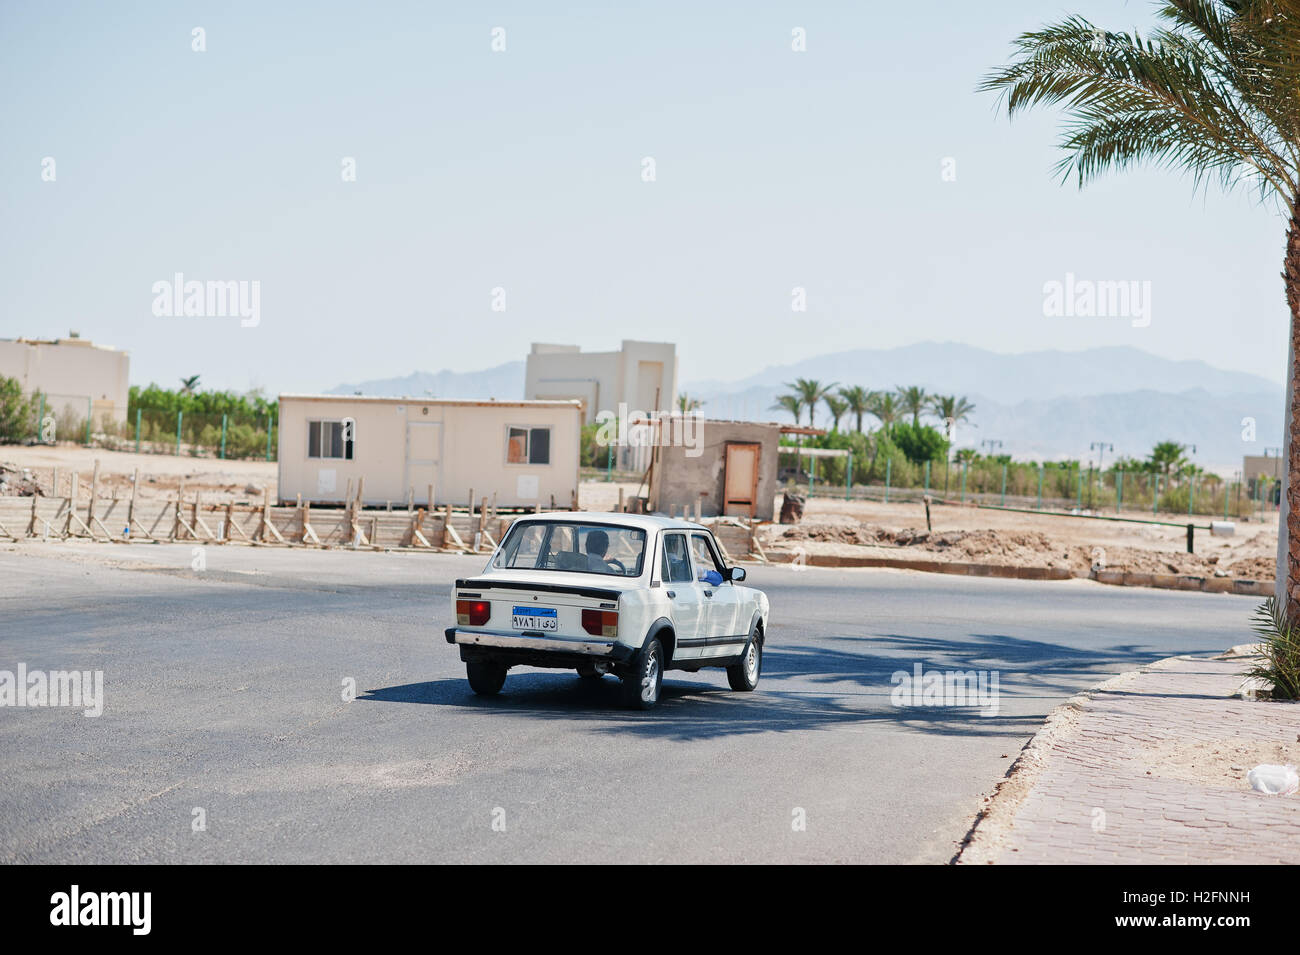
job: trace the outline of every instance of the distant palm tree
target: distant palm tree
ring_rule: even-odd
[[[855,386],[838,388],[838,395],[846,402],[847,412],[856,416],[856,429],[859,434],[863,432],[863,416],[871,411],[869,407],[872,393],[863,387]]]
[[[892,392],[872,392],[868,411],[879,420],[887,431],[904,413],[897,395]]]
[[[932,396],[927,393],[924,388],[917,386],[898,386],[897,393],[900,403],[903,409],[912,416],[912,422],[914,427],[919,425],[920,415],[929,408]]]
[[[1180,471],[1186,464],[1185,454],[1186,446],[1173,441],[1161,441],[1154,446],[1150,455],[1150,463],[1168,480],[1171,473]]]
[[[200,379],[200,375],[192,375],[181,379],[182,386],[180,394],[190,395],[194,394],[197,390]]]
[[[968,421],[975,410],[975,406],[964,397],[933,395],[930,400],[930,410],[945,423],[949,431],[959,423]]]
[[[785,387],[790,388],[800,398],[803,405],[809,411],[809,427],[815,427],[815,411],[817,406],[837,383],[833,382],[825,385],[816,380],[799,378],[793,383],[787,383]]]
[[[684,415],[699,409],[702,405],[702,400],[689,398],[687,394],[684,393],[678,396],[677,401],[678,411]]]
[[[791,394],[784,394],[778,396],[771,410],[783,410],[791,414],[796,425],[800,423],[803,407],[803,401],[799,396]]]
[[[823,396],[823,400],[827,407],[831,415],[833,422],[833,430],[838,432],[840,419],[848,412],[849,406],[847,401],[834,395],[827,394]]]

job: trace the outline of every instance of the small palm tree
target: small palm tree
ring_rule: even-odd
[[[903,416],[903,410],[895,393],[891,392],[872,392],[869,407],[869,412],[880,421],[883,427],[887,430]]]
[[[1061,144],[1066,153],[1057,167],[1063,179],[1074,173],[1080,186],[1109,170],[1124,170],[1145,161],[1190,174],[1195,187],[1213,177],[1227,188],[1248,180],[1289,217],[1282,273],[1291,318],[1289,344],[1292,357],[1300,354],[1300,95],[1300,20],[1293,0],[1162,0],[1157,11],[1168,26],[1147,36],[1105,31],[1077,16],[1019,37],[1014,61],[986,76],[981,88],[1001,94],[1010,115],[1040,104],[1063,106],[1068,115]],[[1278,594],[1285,599],[1281,610],[1290,620],[1300,620],[1300,561],[1283,559],[1300,538],[1300,461],[1289,451],[1286,539],[1279,548]],[[1287,446],[1300,439],[1300,376],[1289,364]]]
[[[790,394],[784,394],[778,396],[771,410],[784,410],[792,416],[796,425],[800,423],[803,407],[803,401],[799,396]]]
[[[810,427],[815,427],[815,410],[817,406],[837,383],[822,385],[818,380],[799,378],[793,383],[787,383],[785,387],[790,388],[800,398],[803,405],[808,410]]]
[[[964,397],[935,395],[930,398],[930,408],[935,415],[945,422],[949,433],[959,423],[968,422],[976,407]]]
[[[863,416],[868,413],[872,393],[863,387],[856,386],[838,388],[838,395],[846,402],[847,412],[855,415],[857,433],[863,433]]]
[[[200,375],[193,375],[181,379],[182,388],[180,393],[184,395],[193,395],[196,391],[198,387],[200,379]]]
[[[827,407],[831,415],[833,423],[832,430],[838,431],[840,419],[848,412],[849,407],[847,401],[834,395],[827,394],[823,396],[823,400]]]
[[[1180,472],[1187,462],[1184,456],[1186,450],[1185,446],[1173,441],[1163,441],[1156,444],[1153,448],[1149,459],[1154,468],[1162,474],[1167,482],[1172,472]]]
[[[903,409],[912,416],[912,423],[914,427],[919,425],[920,415],[930,407],[931,396],[920,386],[909,386],[905,387],[899,386],[896,391]]]
[[[677,397],[677,407],[679,412],[684,415],[699,409],[702,405],[702,400],[689,398],[687,394],[683,393]]]

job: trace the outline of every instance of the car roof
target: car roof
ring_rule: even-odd
[[[708,530],[701,525],[680,519],[659,515],[627,514],[615,512],[569,512],[548,512],[525,515],[516,521],[578,522],[636,528],[650,531],[670,529]]]

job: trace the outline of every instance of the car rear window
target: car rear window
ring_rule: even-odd
[[[640,576],[645,555],[646,535],[642,529],[612,525],[552,521],[518,521],[512,526],[493,561],[492,567],[503,569],[527,569],[634,577]]]

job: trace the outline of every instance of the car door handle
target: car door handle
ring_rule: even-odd
[[[713,595],[713,591],[707,589],[703,591],[705,596],[708,597],[712,597]]]
[[[667,596],[672,599],[676,599],[676,593],[673,591],[666,591]]]

